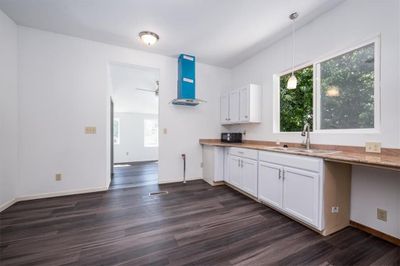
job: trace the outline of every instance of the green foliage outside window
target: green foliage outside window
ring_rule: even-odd
[[[320,129],[347,129],[374,128],[374,48],[374,44],[370,44],[328,60],[320,64],[321,88],[321,99]]]
[[[308,66],[308,67],[295,71],[294,73],[298,81],[296,89],[286,89],[287,82],[291,75],[291,73],[284,75],[280,77],[280,132],[295,132],[302,131],[305,121],[310,124],[312,131],[313,125],[313,66]]]

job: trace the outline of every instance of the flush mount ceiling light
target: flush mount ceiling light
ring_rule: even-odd
[[[295,60],[295,21],[298,17],[299,16],[297,12],[295,12],[289,15],[290,20],[292,20],[292,72],[291,76],[288,81],[287,85],[287,89],[296,89],[297,87],[297,79],[294,74]]]
[[[156,33],[148,31],[143,31],[139,33],[140,40],[141,39],[146,45],[150,46],[153,45],[159,40],[159,36]]]

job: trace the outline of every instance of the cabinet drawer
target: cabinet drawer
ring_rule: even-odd
[[[258,151],[256,150],[249,149],[237,148],[233,147],[229,149],[229,154],[237,156],[251,159],[256,160],[258,159]]]
[[[315,172],[320,172],[322,163],[322,159],[307,157],[308,156],[295,155],[285,154],[276,152],[272,152],[260,151],[259,154],[259,160],[262,161],[282,165]]]

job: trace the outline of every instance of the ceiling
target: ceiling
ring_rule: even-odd
[[[119,64],[114,64],[110,66],[111,83],[113,92],[114,112],[121,112],[140,113],[149,114],[158,114],[158,99],[153,92],[144,91],[141,89],[150,90],[156,90],[156,82],[159,78],[159,74],[158,70],[149,69],[145,68]]]
[[[247,59],[280,38],[290,32],[290,21],[287,16],[296,10],[299,14],[298,26],[305,24],[338,4],[344,0],[189,0],[0,0],[0,8],[19,25],[26,26],[120,46],[148,51],[174,57],[181,53],[188,53],[196,56],[198,61],[218,66],[230,68]],[[160,36],[160,40],[154,47],[147,47],[138,40],[138,33],[143,30],[155,31]]]

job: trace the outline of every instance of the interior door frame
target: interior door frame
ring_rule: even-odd
[[[110,97],[110,174],[111,180],[114,176],[114,103],[112,97]]]

